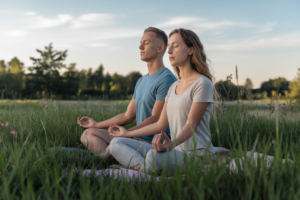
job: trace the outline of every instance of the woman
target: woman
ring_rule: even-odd
[[[200,156],[204,156],[208,151],[211,155],[215,153],[210,140],[211,136],[209,127],[210,117],[213,107],[214,98],[213,77],[210,72],[205,52],[203,46],[198,37],[194,32],[184,29],[176,29],[169,34],[168,52],[171,65],[175,68],[176,75],[179,80],[172,85],[169,90],[165,100],[166,102],[158,122],[133,131],[128,131],[123,127],[116,125],[110,126],[109,131],[111,135],[115,137],[112,142],[110,152],[116,160],[126,167],[145,172],[160,171],[165,167],[174,172],[176,164],[184,171],[184,162],[185,152],[189,159],[193,155]],[[152,145],[127,138],[125,137],[138,137],[152,135],[156,134],[152,142]],[[170,125],[171,141],[162,130],[164,130]],[[164,144],[159,143],[164,137]],[[113,131],[115,127],[119,131]]]

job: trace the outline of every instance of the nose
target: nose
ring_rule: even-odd
[[[139,47],[140,50],[143,50],[144,49],[144,45],[142,43]]]
[[[172,54],[172,49],[170,47],[168,50],[168,54]]]

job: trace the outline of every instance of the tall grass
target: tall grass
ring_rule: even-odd
[[[246,151],[253,150],[270,155],[276,155],[277,159],[272,169],[266,169],[263,164],[255,167],[249,162],[245,162],[243,169],[236,172],[229,171],[226,163],[220,165],[214,164],[209,167],[203,165],[196,167],[191,163],[184,177],[179,172],[171,179],[163,179],[159,183],[155,179],[145,182],[134,180],[130,182],[116,180],[109,177],[85,177],[80,175],[83,169],[104,169],[115,161],[103,160],[89,152],[65,152],[49,148],[66,146],[85,149],[80,142],[80,137],[84,129],[75,124],[77,117],[88,116],[100,121],[111,117],[126,110],[127,103],[114,103],[102,101],[74,102],[48,102],[49,106],[45,109],[43,101],[20,103],[10,102],[0,103],[0,122],[10,122],[9,127],[0,127],[0,189],[0,199],[284,199],[296,199],[300,198],[299,179],[294,172],[299,163],[300,126],[299,119],[289,120],[285,117],[272,118],[267,116],[248,115],[248,110],[259,109],[268,109],[264,107],[247,106],[240,104],[236,106],[227,106],[226,112],[218,111],[215,116],[211,118],[212,141],[215,146],[221,146],[232,149],[236,154],[237,158],[244,156]],[[288,157],[295,161],[292,167],[281,163],[279,159]],[[19,133],[17,139],[10,133],[13,129]],[[127,126],[127,128],[132,127],[135,123]],[[160,176],[165,177],[165,171]]]

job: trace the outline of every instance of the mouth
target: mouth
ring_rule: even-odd
[[[145,52],[140,52],[140,56],[141,55],[145,54]]]
[[[171,61],[174,60],[174,57],[169,57],[170,62]]]

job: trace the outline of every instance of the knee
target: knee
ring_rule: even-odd
[[[116,137],[115,139],[114,137],[110,143],[109,150],[110,154],[114,156],[117,152],[118,154],[119,149],[118,151],[119,148],[118,147],[121,142],[122,144],[122,139],[125,139],[121,137]]]
[[[86,129],[82,134],[80,139],[83,144],[86,144],[88,140],[88,138],[92,131],[92,129]]]
[[[160,160],[158,154],[158,152],[156,150],[152,149],[150,150],[149,150],[146,156],[145,162],[146,164],[147,169],[148,167],[147,171],[152,171],[152,172],[156,171],[160,171],[161,169],[160,164],[159,166]]]

